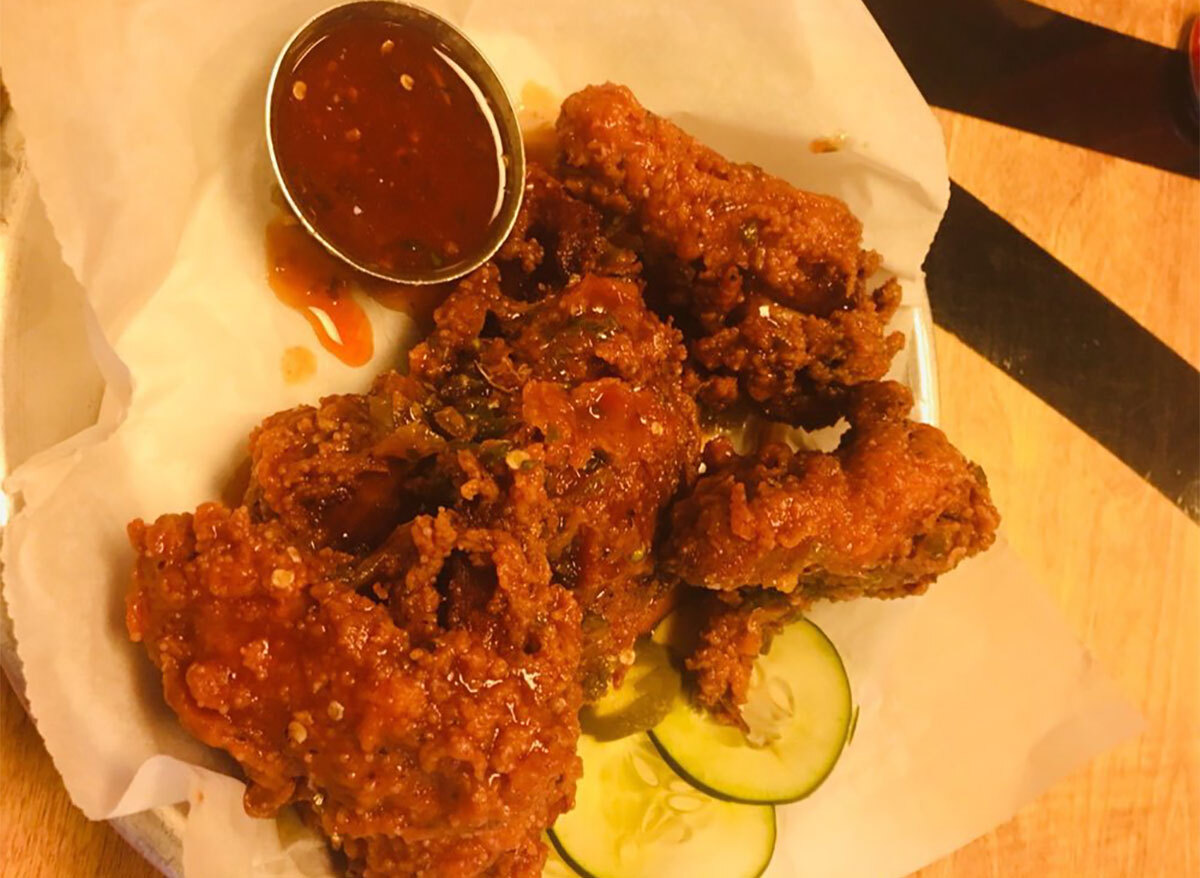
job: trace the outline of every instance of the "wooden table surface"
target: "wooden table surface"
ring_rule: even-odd
[[[940,367],[943,426],[958,445],[988,471],[1008,540],[1038,574],[1079,636],[1147,719],[1145,732],[1061,782],[1006,824],[918,874],[924,878],[992,875],[1041,877],[1200,876],[1200,526],[1085,433],[953,336],[939,331],[936,338]],[[964,116],[940,111],[953,178],[1084,279],[1194,366],[1200,359],[1200,182]],[[38,736],[5,682],[0,685],[0,871],[6,876],[149,876],[155,873],[106,825],[87,822],[68,800]],[[1045,5],[1164,46],[1175,46],[1181,24],[1196,8],[1181,0],[1053,0]]]

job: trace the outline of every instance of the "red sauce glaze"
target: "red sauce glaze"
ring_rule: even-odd
[[[381,20],[353,20],[342,23],[317,40],[290,70],[281,70],[272,101],[272,139],[279,169],[299,210],[335,248],[360,265],[383,274],[430,271],[467,261],[487,244],[489,229],[497,215],[504,188],[503,154],[489,109],[428,33],[419,28]]]

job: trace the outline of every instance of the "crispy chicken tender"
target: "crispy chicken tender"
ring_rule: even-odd
[[[717,412],[744,397],[769,419],[809,428],[832,425],[846,408],[850,387],[881,378],[904,343],[902,334],[882,332],[900,303],[900,287],[892,280],[871,291],[865,280],[879,259],[874,253],[864,254],[863,273],[855,283],[849,306],[823,315],[808,314],[782,306],[760,295],[748,295],[743,310],[731,323],[698,337],[690,344],[692,380],[699,398]]]
[[[645,110],[625,86],[590,86],[566,98],[556,128],[568,189],[628,222],[641,237],[653,289],[688,335],[697,391],[704,401],[718,408],[731,404],[741,392],[773,418],[811,427],[835,422],[845,386],[883,377],[903,335],[884,331],[899,302],[899,287],[891,280],[872,292],[866,282],[878,267],[878,257],[861,249],[861,225],[841,200],[799,190],[754,166],[733,164],[668,121]]]
[[[368,877],[409,874],[537,876],[546,853],[538,835],[571,805],[580,766],[573,749],[578,735],[580,615],[572,595],[551,581],[545,557],[529,551],[505,531],[466,527],[451,513],[417,517],[389,544],[390,562],[376,567],[381,577],[356,589],[345,577],[352,557],[331,549],[312,550],[297,543],[281,521],[254,523],[247,509],[208,504],[192,515],[164,516],[151,525],[135,520],[128,530],[138,558],[127,606],[127,627],[161,672],[166,699],[192,735],[235,756],[249,780],[245,809],[254,816],[269,816],[293,802],[349,857],[351,873]]]
[[[939,575],[992,544],[998,522],[982,470],[965,459],[936,428],[906,419],[912,403],[910,391],[896,383],[863,384],[852,391],[848,416],[851,426],[836,453],[793,452],[783,444],[770,444],[752,456],[738,457],[726,440],[715,440],[706,450],[707,473],[672,508],[671,538],[663,553],[666,567],[686,582],[720,591],[758,585],[804,598],[898,597],[921,592]]]

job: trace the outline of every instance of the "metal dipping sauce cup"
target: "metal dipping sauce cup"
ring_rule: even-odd
[[[524,194],[525,156],[521,132],[514,106],[493,67],[481,52],[455,25],[419,6],[395,0],[362,0],[333,7],[309,19],[286,42],[275,63],[271,74],[266,101],[266,128],[267,144],[275,176],[292,210],[309,233],[332,253],[359,271],[388,281],[407,284],[437,284],[464,276],[491,258],[511,231]],[[337,27],[348,22],[366,19],[420,29],[435,41],[477,91],[481,109],[492,118],[502,160],[502,191],[498,210],[489,225],[484,243],[449,265],[424,269],[382,270],[378,265],[366,265],[331,241],[316,222],[302,211],[281,165],[275,141],[274,112],[277,89],[289,87],[291,76],[307,51]]]

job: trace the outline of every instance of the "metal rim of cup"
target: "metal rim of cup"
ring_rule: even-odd
[[[307,20],[290,36],[279,53],[271,72],[266,95],[265,122],[268,152],[275,177],[291,210],[307,231],[331,253],[357,270],[374,277],[392,282],[419,285],[442,283],[464,276],[490,259],[508,236],[514,224],[523,198],[525,170],[524,146],[514,104],[495,70],[479,48],[455,25],[424,8],[401,0],[358,0],[328,8]],[[276,153],[272,124],[275,92],[287,63],[318,34],[331,26],[360,15],[378,16],[383,19],[427,28],[437,36],[454,60],[472,80],[486,100],[500,134],[503,154],[506,158],[504,192],[500,212],[492,223],[485,243],[470,259],[427,271],[389,273],[363,264],[328,240],[300,209],[290,190]]]

